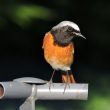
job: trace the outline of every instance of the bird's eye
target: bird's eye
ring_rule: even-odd
[[[72,28],[70,27],[68,27],[68,31],[72,31]]]

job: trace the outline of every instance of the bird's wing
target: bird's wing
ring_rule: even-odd
[[[44,37],[43,42],[42,49],[44,49],[45,41],[46,37],[48,33],[46,33]]]
[[[74,42],[73,45],[73,49],[72,53],[74,54]]]

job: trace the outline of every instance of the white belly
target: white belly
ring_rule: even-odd
[[[70,70],[70,67],[66,65],[60,64],[59,64],[58,60],[54,59],[50,61],[52,62],[50,63],[49,63],[52,67],[53,69],[57,70],[61,70],[65,71]]]

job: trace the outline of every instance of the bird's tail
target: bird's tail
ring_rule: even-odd
[[[72,73],[70,69],[69,71],[65,72],[63,72],[61,78],[62,76],[62,82],[65,83],[69,83],[67,84],[74,83],[76,82]]]

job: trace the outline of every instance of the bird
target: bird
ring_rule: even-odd
[[[58,24],[50,29],[50,31],[48,31],[45,35],[43,39],[43,43],[42,47],[44,51],[44,57],[47,63],[53,68],[53,72],[49,82],[50,86],[51,85],[55,71],[59,71],[59,69],[62,73],[61,78],[63,83],[66,83],[66,85],[72,83],[76,83],[75,79],[71,70],[71,66],[74,61],[74,47],[75,49],[73,39],[77,37],[81,37],[85,39],[87,39],[81,34],[80,29],[77,24],[71,21],[65,21],[67,20],[63,21]],[[66,89],[66,86],[65,87]]]

